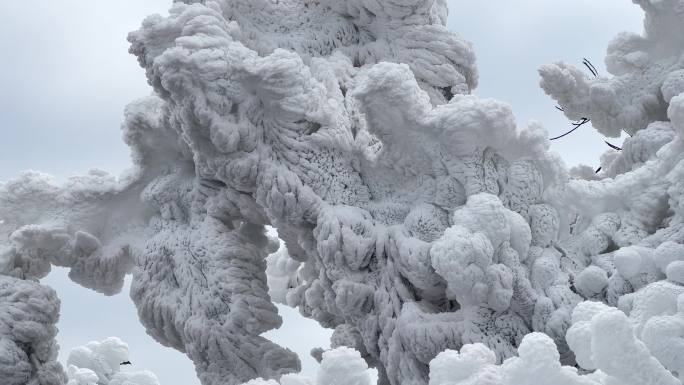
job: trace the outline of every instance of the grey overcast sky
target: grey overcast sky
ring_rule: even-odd
[[[4,2],[0,11],[3,21],[0,25],[0,118],[1,145],[0,150],[0,180],[7,180],[22,170],[33,169],[53,174],[60,180],[95,167],[118,174],[129,166],[128,150],[120,139],[120,125],[124,104],[151,92],[134,57],[127,54],[126,33],[137,28],[146,14],[165,13],[172,0],[22,0]],[[540,65],[560,60],[580,65],[583,57],[589,58],[605,74],[603,59],[607,43],[617,33],[624,30],[639,32],[642,28],[642,12],[629,0],[450,0],[449,28],[475,44],[481,83],[475,94],[510,102],[521,124],[533,119],[541,121],[552,136],[565,132],[571,126],[538,87],[537,69]],[[43,281],[56,289],[62,299],[62,314],[59,326],[63,361],[72,347],[110,336],[119,336],[130,344],[135,369],[150,369],[158,375],[163,385],[198,385],[191,363],[181,354],[156,344],[139,324],[127,290],[118,296],[104,297],[69,282],[64,269],[57,269]],[[310,348],[326,345],[329,332],[298,316],[296,311],[281,308],[285,321],[283,328],[269,334],[274,339],[298,352],[304,361],[304,371],[313,376],[316,367],[308,355]],[[601,136],[586,126],[551,146],[571,165],[583,163],[595,166],[606,147]]]

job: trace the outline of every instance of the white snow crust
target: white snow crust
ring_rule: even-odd
[[[152,15],[128,38],[155,94],[128,106],[123,125],[124,139],[131,148],[134,168],[119,179],[97,170],[59,185],[46,175],[30,171],[0,186],[0,372],[14,384],[65,384],[67,376],[56,360],[55,332],[60,303],[54,291],[37,283],[54,265],[68,267],[73,281],[109,296],[121,290],[125,274],[133,274],[131,295],[146,331],[161,344],[188,354],[203,385],[272,384],[367,385],[366,365],[377,368],[381,385],[532,384],[677,385],[684,381],[684,97],[684,0],[634,0],[646,13],[644,35],[620,34],[609,46],[606,61],[611,76],[592,77],[562,62],[541,67],[542,87],[572,119],[588,118],[603,135],[631,134],[620,153],[606,154],[598,176],[579,169],[571,175],[557,155],[549,151],[546,131],[535,122],[519,128],[508,104],[471,95],[478,81],[472,45],[445,28],[445,0],[176,0],[168,16]],[[301,367],[297,355],[260,335],[282,324],[273,301],[289,305],[334,331],[331,351],[321,353],[321,371],[315,382],[291,374]],[[68,373],[73,384],[108,383],[154,384],[149,380],[114,380],[108,354],[98,353],[107,341],[92,346]],[[267,225],[275,228],[281,241],[267,233]]]
[[[156,375],[148,371],[121,371],[122,365],[131,365],[128,345],[116,337],[111,337],[101,341],[93,341],[83,346],[72,349],[67,360],[67,374],[69,378],[67,385],[160,385]]]

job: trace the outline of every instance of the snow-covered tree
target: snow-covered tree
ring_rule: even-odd
[[[125,274],[133,273],[131,295],[147,332],[162,344],[187,353],[204,385],[237,384],[257,378],[275,379],[300,368],[297,356],[260,335],[282,323],[266,286],[269,271],[273,296],[334,331],[332,346],[354,348],[368,364],[377,368],[381,384],[523,384],[546,377],[555,384],[621,383],[639,368],[667,384],[676,384],[683,350],[664,341],[682,335],[675,301],[684,285],[684,30],[684,0],[637,0],[646,13],[644,36],[620,34],[609,47],[607,65],[614,77],[592,77],[565,63],[542,67],[542,87],[560,104],[569,118],[588,118],[603,134],[632,133],[619,154],[604,157],[604,171],[594,180],[572,179],[558,155],[549,152],[546,131],[536,123],[518,129],[511,109],[503,103],[470,95],[478,80],[472,46],[445,28],[445,0],[176,0],[168,16],[151,16],[128,39],[156,94],[127,107],[123,129],[136,167],[118,179],[97,170],[59,186],[43,174],[27,173],[0,186],[0,299],[1,373],[12,371],[9,384],[62,384],[66,377],[56,361],[55,328],[59,303],[54,292],[36,283],[55,265],[69,267],[72,280],[108,295],[120,292]],[[605,361],[619,347],[636,354],[618,365]],[[581,310],[586,299],[622,309]],[[601,370],[587,377],[561,364]],[[266,235],[265,226],[275,227],[285,247]]]

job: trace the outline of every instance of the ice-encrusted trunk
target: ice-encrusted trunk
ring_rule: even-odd
[[[640,1],[648,19],[646,37],[618,37],[608,54],[615,78],[590,80],[575,69],[561,64],[542,68],[542,87],[559,101],[569,117],[587,116],[605,133],[620,127],[636,133],[597,181],[571,180],[558,156],[549,152],[546,132],[534,123],[520,130],[508,105],[470,95],[478,80],[471,45],[445,28],[446,6],[443,0],[209,0],[176,2],[167,17],[151,16],[128,39],[156,94],[128,106],[124,125],[125,141],[131,146],[136,169],[117,180],[99,171],[58,186],[41,174],[29,173],[0,187],[1,279],[34,280],[46,276],[51,264],[70,267],[72,280],[109,295],[119,291],[126,273],[133,273],[132,296],[147,332],[161,343],[187,353],[204,385],[238,384],[257,377],[274,378],[299,369],[297,355],[259,336],[281,322],[267,290],[266,257],[278,248],[265,234],[264,226],[274,226],[287,247],[269,257],[273,296],[334,331],[332,345],[353,347],[379,371],[381,384],[427,384],[430,362],[442,351],[480,342],[492,349],[492,363],[515,355],[525,335],[536,330],[551,337],[564,364],[576,361],[565,339],[574,306],[588,298],[613,304],[665,275],[648,261],[662,247],[684,243],[682,144],[684,121],[682,90],[681,1]],[[25,363],[27,378],[37,378],[41,365],[54,363],[54,355],[30,359],[17,353],[17,360]],[[677,264],[667,285],[679,286]],[[20,338],[0,328],[3,337],[16,344]],[[674,264],[680,253],[666,253]],[[527,340],[547,344],[534,334]],[[42,337],[53,346],[53,334]]]

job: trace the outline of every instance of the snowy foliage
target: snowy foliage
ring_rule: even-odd
[[[569,118],[588,118],[604,134],[632,133],[621,153],[606,154],[601,175],[573,180],[558,156],[548,151],[546,131],[535,123],[519,129],[507,104],[470,95],[477,82],[472,46],[444,27],[447,9],[444,0],[188,0],[175,2],[168,16],[151,16],[128,39],[156,94],[131,104],[126,111],[123,136],[131,148],[135,169],[118,179],[97,170],[59,185],[39,173],[26,173],[0,187],[0,302],[11,309],[0,317],[0,374],[17,365],[9,384],[60,384],[65,376],[55,360],[54,326],[59,304],[54,292],[35,283],[55,265],[69,267],[72,280],[105,294],[120,292],[125,274],[133,273],[131,295],[143,325],[159,343],[187,353],[204,385],[239,384],[260,377],[251,384],[306,384],[305,380],[289,374],[301,366],[295,354],[260,336],[282,322],[271,300],[286,303],[334,331],[332,346],[352,348],[324,352],[318,383],[366,384],[365,365],[377,367],[381,384],[537,384],[541,377],[554,384],[681,384],[681,295],[684,285],[684,0],[637,0],[646,13],[645,36],[620,34],[608,48],[607,67],[614,76],[592,78],[565,63],[542,67],[542,86],[564,109]],[[112,368],[105,359],[89,369],[68,369],[74,383],[84,383]],[[266,225],[276,228],[282,244],[266,234]],[[24,295],[38,298],[35,307],[17,299]],[[574,365],[594,372],[582,376]],[[580,168],[572,176],[588,175]]]

